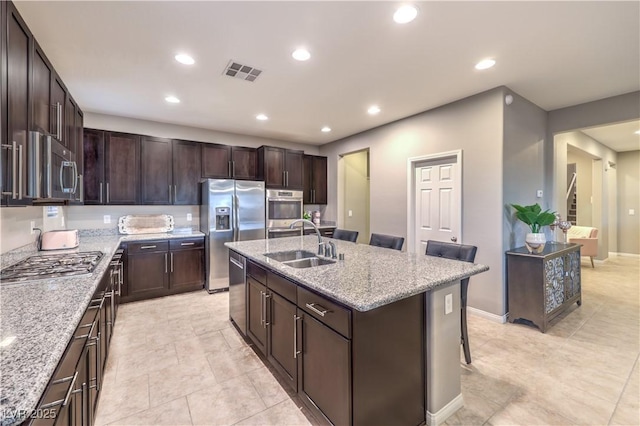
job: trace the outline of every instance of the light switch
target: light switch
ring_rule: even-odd
[[[348,217],[352,217],[353,215],[353,214],[352,210],[348,210]]]
[[[543,190],[537,190],[536,194],[537,198],[542,198],[543,196]]]
[[[631,216],[635,215],[635,210],[633,209],[629,209],[629,215]]]
[[[103,219],[104,224],[109,224],[111,223],[111,219],[110,215],[105,215],[104,214]]]
[[[64,229],[65,225],[65,219],[63,215],[61,218],[61,227],[63,227]]]
[[[187,216],[186,220],[188,221],[192,221],[192,215],[191,213],[187,213]]]

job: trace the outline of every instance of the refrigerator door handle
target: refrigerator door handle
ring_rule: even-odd
[[[238,216],[239,210],[239,201],[238,196],[234,194],[232,199],[233,203],[233,241],[238,241],[239,227],[239,220]]]

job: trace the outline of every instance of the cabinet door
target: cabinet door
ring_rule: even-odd
[[[64,111],[65,117],[64,138],[68,147],[71,152],[76,153],[75,148],[76,147],[75,140],[76,134],[74,130],[75,124],[76,109],[76,105],[71,96],[67,95],[66,98]]]
[[[282,297],[275,293],[270,291],[269,306],[269,334],[268,357],[269,361],[279,370],[284,374],[286,380],[294,391],[297,391],[297,354],[294,354],[297,344],[294,340],[297,333],[295,329],[297,326],[296,306]]]
[[[340,425],[351,424],[351,342],[298,308],[298,316],[302,319],[298,323],[298,331],[299,347],[303,351],[298,357],[298,387],[300,395],[309,399],[333,424]]]
[[[303,171],[304,175],[303,184],[303,204],[312,204],[313,200],[313,167],[314,163],[313,161],[314,157],[310,155],[303,155]]]
[[[80,204],[82,204],[84,200],[84,157],[83,153],[84,149],[83,144],[83,114],[79,107],[76,104],[76,108],[73,132],[75,133],[75,148],[73,152],[76,154],[75,159],[78,171],[78,190],[75,196],[75,201]]]
[[[283,188],[285,184],[285,150],[283,149],[271,147],[263,147],[263,159],[262,163],[265,186],[270,187]]]
[[[10,148],[3,147],[3,193],[8,195],[8,204],[23,204],[26,198],[28,174],[27,159],[28,134],[30,117],[29,100],[31,90],[30,85],[29,71],[31,67],[31,52],[30,48],[32,36],[24,22],[11,2],[6,2],[7,13],[6,44],[6,71],[7,83],[6,88],[7,102],[6,113],[7,138],[6,143]]]
[[[154,253],[148,253],[132,255],[128,255],[128,296],[146,296],[153,297],[154,295],[164,293],[169,287],[168,277],[169,267],[169,252],[156,252]]]
[[[261,352],[266,355],[267,347],[267,332],[266,317],[267,319],[266,287],[251,277],[247,277],[247,289],[248,293],[247,302],[248,321],[247,330],[247,334]]]
[[[564,256],[559,256],[544,261],[545,277],[544,287],[545,289],[545,314],[548,314],[561,306],[565,301],[565,296],[564,277],[565,273]]]
[[[141,140],[140,158],[141,194],[141,204],[156,204],[165,205],[172,204],[173,196],[172,163],[172,145],[171,140],[144,136]]]
[[[50,96],[51,94],[52,68],[44,53],[38,44],[34,42],[34,49],[32,75],[33,88],[32,105],[33,116],[32,125],[33,130],[44,133],[49,133],[51,129],[51,113],[52,109]]]
[[[204,283],[204,250],[194,249],[196,250],[179,250],[170,252],[170,288],[174,289],[203,287]]]
[[[199,183],[201,179],[201,144],[194,142],[173,140],[173,147],[172,155],[173,165],[173,204],[178,205],[199,205],[200,193]]]
[[[204,143],[202,146],[202,177],[207,178],[231,178],[231,156],[232,154],[230,146]]]
[[[103,204],[105,200],[104,192],[105,190],[105,172],[104,168],[105,158],[105,147],[104,132],[100,130],[86,129],[83,133],[83,160],[84,164],[83,181],[83,188],[84,204],[88,205],[97,204]]]
[[[65,147],[70,148],[65,133],[65,127],[66,117],[65,113],[66,97],[66,89],[61,79],[56,75],[54,70],[52,77],[51,90],[51,100],[52,104],[51,115],[52,113],[51,119],[52,127],[51,132]]]
[[[105,200],[106,204],[126,205],[127,204],[137,204],[139,199],[138,193],[139,189],[139,166],[140,150],[139,137],[135,135],[119,133],[106,132],[105,155],[105,178],[106,182],[105,195]]]
[[[303,190],[304,186],[303,165],[303,151],[285,150],[285,162],[286,178],[285,187],[288,189],[294,189]]]
[[[232,154],[232,168],[233,178],[241,180],[257,180],[257,151],[255,148],[237,147],[235,146],[231,148]]]
[[[567,300],[581,293],[581,277],[580,250],[566,254],[564,257],[565,275],[564,285],[566,293],[566,298]]]
[[[315,156],[313,163],[313,204],[327,204],[327,157]]]

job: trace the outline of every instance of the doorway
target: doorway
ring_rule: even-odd
[[[359,151],[342,155],[339,158],[339,179],[341,190],[339,193],[339,220],[338,227],[349,230],[358,232],[357,243],[368,244],[370,235],[370,196],[369,149]]]
[[[458,150],[421,157],[409,158],[408,163],[408,246],[408,251],[415,253],[425,253],[427,240],[432,240],[462,243],[462,151]]]

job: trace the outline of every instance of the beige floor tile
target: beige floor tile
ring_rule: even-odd
[[[99,403],[95,422],[96,426],[105,425],[119,419],[147,409],[149,408],[149,387],[147,374],[135,377],[128,381],[121,383],[115,386],[115,380],[112,385],[105,382],[100,394]]]
[[[241,337],[239,333],[237,332],[235,328],[227,328],[220,331],[221,332],[227,343],[230,348],[233,349],[244,347],[247,345]]]
[[[162,404],[180,397],[185,396],[198,390],[216,386],[217,382],[211,370],[206,358],[195,358],[189,363],[175,365],[149,373],[149,393],[150,407],[155,407]]]
[[[154,371],[179,364],[174,344],[172,343],[160,347],[150,349],[147,351],[137,352],[119,357],[116,377],[116,381],[118,382],[127,380],[138,375],[147,374]]]
[[[247,375],[267,407],[273,406],[285,400],[289,399],[287,393],[280,384],[267,367],[260,367]]]
[[[186,398],[183,397],[149,409],[116,421],[109,424],[115,426],[134,426],[132,425],[159,426],[163,425],[172,426],[192,425],[189,409]]]
[[[251,348],[247,347],[237,349],[224,352],[220,352],[207,355],[208,360],[215,377],[218,382],[223,382],[242,375],[249,374],[254,370],[263,367],[263,364]]]
[[[215,353],[226,352],[231,349],[223,335],[220,331],[214,331],[203,334],[197,336],[200,346],[205,353]]]
[[[256,390],[246,375],[243,375],[221,383],[208,389],[195,392],[187,396],[191,417],[194,425],[227,425],[235,423],[263,411],[266,407]]]
[[[486,424],[495,426],[502,425],[560,425],[572,425],[573,423],[568,419],[557,413],[550,411],[545,407],[529,400],[515,399],[503,408],[498,410],[488,421]]]
[[[464,407],[459,410],[447,419],[446,423],[451,426],[458,425],[482,425],[495,413],[500,409],[499,405],[484,398],[483,396],[470,391],[466,391],[463,396],[464,402]]]
[[[293,426],[312,425],[309,421],[298,407],[294,404],[292,400],[287,399],[253,416],[239,422],[235,425],[251,426],[249,425],[260,426]]]

